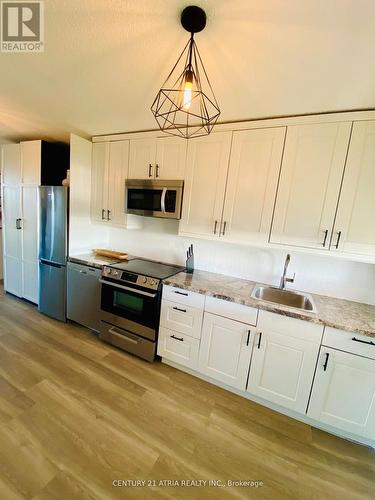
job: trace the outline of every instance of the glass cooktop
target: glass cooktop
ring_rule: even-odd
[[[112,264],[110,267],[122,270],[133,273],[160,279],[161,280],[174,275],[184,270],[185,268],[181,266],[160,263],[158,262],[136,258],[128,261]]]

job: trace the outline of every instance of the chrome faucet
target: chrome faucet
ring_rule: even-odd
[[[287,254],[284,266],[284,268],[282,276],[280,280],[280,283],[279,288],[281,289],[285,289],[287,281],[288,282],[293,283],[295,278],[295,272],[292,279],[287,277],[286,276],[289,264],[291,259],[290,254]]]

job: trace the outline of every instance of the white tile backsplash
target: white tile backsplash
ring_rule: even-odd
[[[152,259],[184,265],[187,247],[193,242],[195,254],[195,268],[243,278],[275,285],[279,283],[287,250],[259,248],[177,236],[178,222],[170,220],[160,220],[144,218],[142,230],[128,230],[113,228],[109,228],[109,234],[108,247]],[[375,305],[375,265],[348,261],[332,257],[318,256],[296,252],[290,252],[291,260],[288,275],[296,274],[295,284],[288,284],[289,288],[359,301]]]

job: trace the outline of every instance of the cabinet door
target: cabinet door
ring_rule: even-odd
[[[2,182],[6,185],[18,185],[22,182],[21,165],[21,161],[20,144],[8,144],[2,146],[2,174],[3,172]]]
[[[200,372],[233,387],[241,390],[245,390],[251,355],[253,339],[253,334],[250,326],[245,324],[205,312],[204,317],[199,358],[198,368]]]
[[[22,265],[23,287],[22,296],[28,300],[37,303],[38,301],[38,216],[38,201],[39,199],[37,186],[22,187],[22,211],[23,215],[22,222]]]
[[[40,185],[41,181],[41,140],[31,141],[21,142],[20,146],[21,148],[22,179],[22,184],[36,185]],[[49,168],[53,168],[52,164]]]
[[[360,254],[375,255],[375,219],[373,215],[375,211],[375,198],[374,194],[375,178],[375,120],[354,123],[339,203],[331,245],[331,250]]]
[[[302,413],[306,412],[310,392],[320,344],[304,340],[302,331],[301,338],[292,337],[273,331],[262,331],[256,335],[247,391],[261,398],[289,409]]]
[[[371,439],[375,439],[375,361],[359,356],[328,348],[322,347],[308,411],[308,416],[335,427]]]
[[[107,218],[108,187],[108,176],[109,154],[109,143],[95,143],[93,146],[93,157],[91,185],[91,218],[96,221],[105,221]]]
[[[180,138],[168,137],[166,138],[158,138],[157,143],[155,173],[155,178],[175,180],[184,180],[184,174],[186,161],[187,141]]]
[[[129,141],[120,141],[111,143],[109,149],[109,163],[108,186],[108,220],[114,224],[123,225],[126,225],[125,202],[125,182],[128,173],[129,153]]]
[[[205,137],[189,140],[187,158],[182,216],[180,223],[180,234],[193,235],[218,236],[220,231],[220,225],[222,214],[232,134],[231,132],[217,132]]]
[[[270,230],[284,143],[286,127],[279,128],[248,130],[234,132],[231,153],[223,217],[222,237],[229,240],[256,242],[268,242]]]
[[[16,228],[21,226],[17,224],[17,220],[21,220],[21,189],[18,187],[3,186],[3,214],[4,222],[3,226],[4,236],[4,247],[3,251],[4,255],[5,290],[20,297],[22,296],[22,250],[21,229]]]
[[[146,139],[135,139],[130,141],[129,177],[129,179],[145,179],[154,178],[155,174],[156,143],[157,142],[156,138],[148,138]]]
[[[329,243],[335,215],[348,145],[351,127],[351,122],[292,126],[288,127],[283,160],[270,241],[274,243],[279,243],[312,248],[329,249]]]

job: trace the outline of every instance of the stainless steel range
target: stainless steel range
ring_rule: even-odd
[[[101,315],[100,338],[109,343],[149,361],[155,360],[160,311],[162,280],[183,270],[184,267],[160,263],[143,259],[137,258],[122,263],[118,263],[108,266],[104,266],[100,281],[102,285],[101,294]]]

